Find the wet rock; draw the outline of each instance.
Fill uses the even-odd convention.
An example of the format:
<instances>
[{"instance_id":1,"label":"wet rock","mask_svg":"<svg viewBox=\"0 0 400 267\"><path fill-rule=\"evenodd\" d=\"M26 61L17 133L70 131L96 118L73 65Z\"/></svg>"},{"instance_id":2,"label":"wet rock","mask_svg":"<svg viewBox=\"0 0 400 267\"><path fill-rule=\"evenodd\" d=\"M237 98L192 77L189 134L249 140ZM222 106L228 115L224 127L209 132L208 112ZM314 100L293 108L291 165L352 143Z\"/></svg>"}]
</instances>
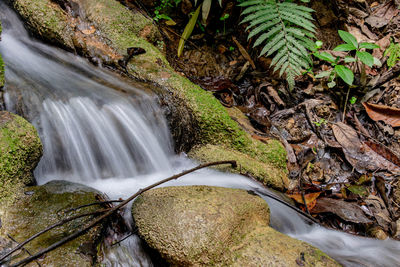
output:
<instances>
[{"instance_id":1,"label":"wet rock","mask_svg":"<svg viewBox=\"0 0 400 267\"><path fill-rule=\"evenodd\" d=\"M239 168L233 169L229 166L216 167L220 170L244 174L254 177L265 185L280 191L285 191L289 185L289 181L285 172L279 170L279 168L273 167L267 163L253 159L247 155L239 152L218 146L212 145L206 145L202 146L196 146L187 154L192 158L196 159L203 163L221 160L221 159L232 160L236 160ZM270 162L279 161L279 156L281 153L279 150L281 147L279 142L271 139L269 145L270 151L276 151L277 159L270 159Z\"/></svg>"},{"instance_id":2,"label":"wet rock","mask_svg":"<svg viewBox=\"0 0 400 267\"><path fill-rule=\"evenodd\" d=\"M21 190L24 185L34 184L34 179L32 173L38 162L42 154L42 145L35 128L27 121L23 118L5 111L0 111L0 204L7 201Z\"/></svg>"},{"instance_id":3,"label":"wet rock","mask_svg":"<svg viewBox=\"0 0 400 267\"><path fill-rule=\"evenodd\" d=\"M16 243L9 238L12 237L16 242L21 242L38 232L55 223L65 218L79 214L91 212L99 208L98 206L93 206L81 209L79 211L65 212L68 209L82 205L96 202L100 193L93 189L80 184L73 183L65 181L52 181L44 185L28 187L24 189L27 194L22 194L12 203L6 206L0 206L0 213L2 225L0 229L0 255L8 248L16 246ZM48 253L37 261L42 265L40 266L93 266L96 262L97 248L101 240L103 225L99 225L94 228L84 235ZM37 252L60 240L78 229L80 225L87 223L89 219L93 219L93 216L81 218L54 229L40 236L32 242L27 244L25 248L32 253ZM12 264L28 256L26 252L21 252L12 258ZM37 263L33 262L27 266L37 266Z\"/></svg>"},{"instance_id":4,"label":"wet rock","mask_svg":"<svg viewBox=\"0 0 400 267\"><path fill-rule=\"evenodd\" d=\"M259 197L243 190L203 186L188 186L186 187L168 187L151 190L146 192L135 201L132 208L132 214L140 235L147 243L151 247L155 249L173 266L340 266L319 250L304 242L289 237L276 231L269 226L269 208L265 201Z\"/></svg>"},{"instance_id":5,"label":"wet rock","mask_svg":"<svg viewBox=\"0 0 400 267\"><path fill-rule=\"evenodd\" d=\"M51 1L43 0L12 0L13 6L27 24L30 29L43 39L61 46L69 50L74 50L72 39L73 28L68 19L66 12L60 8L57 4Z\"/></svg>"},{"instance_id":6,"label":"wet rock","mask_svg":"<svg viewBox=\"0 0 400 267\"><path fill-rule=\"evenodd\" d=\"M1 102L2 96L2 92L1 92L5 82L4 75L4 64L3 60L1 56L1 53L0 55L0 102ZM0 23L0 42L1 40L2 27L1 22ZM2 104L0 103L0 108Z\"/></svg>"}]
</instances>

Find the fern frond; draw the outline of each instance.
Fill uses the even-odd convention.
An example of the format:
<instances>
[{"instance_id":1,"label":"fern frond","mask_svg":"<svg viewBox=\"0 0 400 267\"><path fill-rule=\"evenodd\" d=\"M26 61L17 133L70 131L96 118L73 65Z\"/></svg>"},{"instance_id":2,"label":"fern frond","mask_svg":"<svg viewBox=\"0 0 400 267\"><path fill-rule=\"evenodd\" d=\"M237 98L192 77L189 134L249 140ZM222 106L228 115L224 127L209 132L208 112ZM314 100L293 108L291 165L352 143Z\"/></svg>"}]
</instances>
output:
<instances>
[{"instance_id":1,"label":"fern frond","mask_svg":"<svg viewBox=\"0 0 400 267\"><path fill-rule=\"evenodd\" d=\"M242 14L244 17L241 23L250 23L246 30L251 30L248 35L248 39L258 35L260 36L255 40L253 47L264 45L259 56L265 55L267 56L274 55L271 62L271 66L274 66L274 72L279 70L279 76L285 75L290 89L293 89L295 77L301 74L301 69L308 69L312 63L308 50L312 50L314 46L313 40L316 26L313 23L312 15L313 10L307 7L296 4L287 0L247 0L239 5L245 8Z\"/></svg>"}]
</instances>

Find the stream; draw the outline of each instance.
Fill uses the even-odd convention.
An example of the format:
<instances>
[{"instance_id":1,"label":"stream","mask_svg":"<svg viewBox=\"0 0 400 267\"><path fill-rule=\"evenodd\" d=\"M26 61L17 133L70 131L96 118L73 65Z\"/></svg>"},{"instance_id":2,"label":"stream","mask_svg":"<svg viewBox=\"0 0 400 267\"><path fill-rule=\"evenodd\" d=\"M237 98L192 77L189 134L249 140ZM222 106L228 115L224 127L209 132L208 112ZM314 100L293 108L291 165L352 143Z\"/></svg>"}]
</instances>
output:
<instances>
[{"instance_id":1,"label":"stream","mask_svg":"<svg viewBox=\"0 0 400 267\"><path fill-rule=\"evenodd\" d=\"M3 25L2 39L0 43L0 50L6 66L6 82L4 98L7 110L23 115L31 121L37 128L44 146L44 154L34 174L40 185L54 179L59 179L82 183L106 193L111 199L126 198L142 188L197 164L183 155L175 155L170 134L164 117L153 96L144 89L100 67L95 67L86 60L57 48L42 43L30 37L17 16L0 0L0 15ZM319 248L345 266L400 266L400 242L391 240L378 240L360 237L324 228L313 223L288 207L266 196L270 192L258 183L243 176L219 172L211 169L206 169L185 176L176 181L169 182L162 186L183 185L207 185L237 188L254 191L267 201L271 210L271 226L281 232L305 241ZM140 239L136 236L132 236L106 251L103 265L108 266L153 266L152 259L143 251Z\"/></svg>"}]
</instances>

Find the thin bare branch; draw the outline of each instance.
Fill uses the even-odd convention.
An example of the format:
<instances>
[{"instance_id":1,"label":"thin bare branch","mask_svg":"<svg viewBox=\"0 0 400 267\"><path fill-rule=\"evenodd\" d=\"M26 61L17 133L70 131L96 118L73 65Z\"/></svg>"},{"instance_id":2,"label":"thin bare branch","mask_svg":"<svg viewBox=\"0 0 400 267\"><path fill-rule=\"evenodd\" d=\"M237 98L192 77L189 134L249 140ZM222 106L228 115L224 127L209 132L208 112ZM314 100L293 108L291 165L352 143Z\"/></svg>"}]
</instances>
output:
<instances>
[{"instance_id":1,"label":"thin bare branch","mask_svg":"<svg viewBox=\"0 0 400 267\"><path fill-rule=\"evenodd\" d=\"M237 167L237 162L233 160L231 161L221 161L213 162L202 164L196 167L182 172L165 179L141 189L137 192L122 202L118 205L110 209L105 213L95 219L87 225L81 229L46 248L33 255L26 258L14 264L9 266L12 267L22 266L34 260L51 251L72 240L80 236L109 216L113 214L118 210L123 207L142 193L160 185L169 181L173 180L200 169L212 166L226 164L231 164L233 168Z\"/></svg>"}]
</instances>

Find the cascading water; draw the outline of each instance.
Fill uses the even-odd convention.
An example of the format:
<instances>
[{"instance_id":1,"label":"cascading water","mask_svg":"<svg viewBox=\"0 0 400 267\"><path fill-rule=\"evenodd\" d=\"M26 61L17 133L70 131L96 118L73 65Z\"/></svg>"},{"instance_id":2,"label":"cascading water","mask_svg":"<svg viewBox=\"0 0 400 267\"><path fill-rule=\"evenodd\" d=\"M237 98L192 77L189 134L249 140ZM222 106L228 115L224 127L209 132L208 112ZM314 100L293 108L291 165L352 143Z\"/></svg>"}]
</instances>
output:
<instances>
[{"instance_id":1,"label":"cascading water","mask_svg":"<svg viewBox=\"0 0 400 267\"><path fill-rule=\"evenodd\" d=\"M170 135L161 111L150 96L111 73L91 65L83 59L29 38L17 16L0 0L0 17L3 23L3 31L0 51L3 55L6 67L6 109L23 114L37 127L44 145L44 155L35 172L36 179L41 184L53 179L61 179L84 183L106 193L112 198L126 197L146 186L196 164L185 157L173 155ZM271 225L277 230L315 245L346 266L400 266L400 242L389 240L384 241L358 237L314 225L292 210L266 196L267 190L257 183L242 176L222 173L211 170L203 170L164 185L192 185L199 184L239 188L255 191L269 203L272 215ZM136 235L107 251L104 264L108 266L152 266L151 261L140 248L140 241Z\"/></svg>"}]
</instances>

